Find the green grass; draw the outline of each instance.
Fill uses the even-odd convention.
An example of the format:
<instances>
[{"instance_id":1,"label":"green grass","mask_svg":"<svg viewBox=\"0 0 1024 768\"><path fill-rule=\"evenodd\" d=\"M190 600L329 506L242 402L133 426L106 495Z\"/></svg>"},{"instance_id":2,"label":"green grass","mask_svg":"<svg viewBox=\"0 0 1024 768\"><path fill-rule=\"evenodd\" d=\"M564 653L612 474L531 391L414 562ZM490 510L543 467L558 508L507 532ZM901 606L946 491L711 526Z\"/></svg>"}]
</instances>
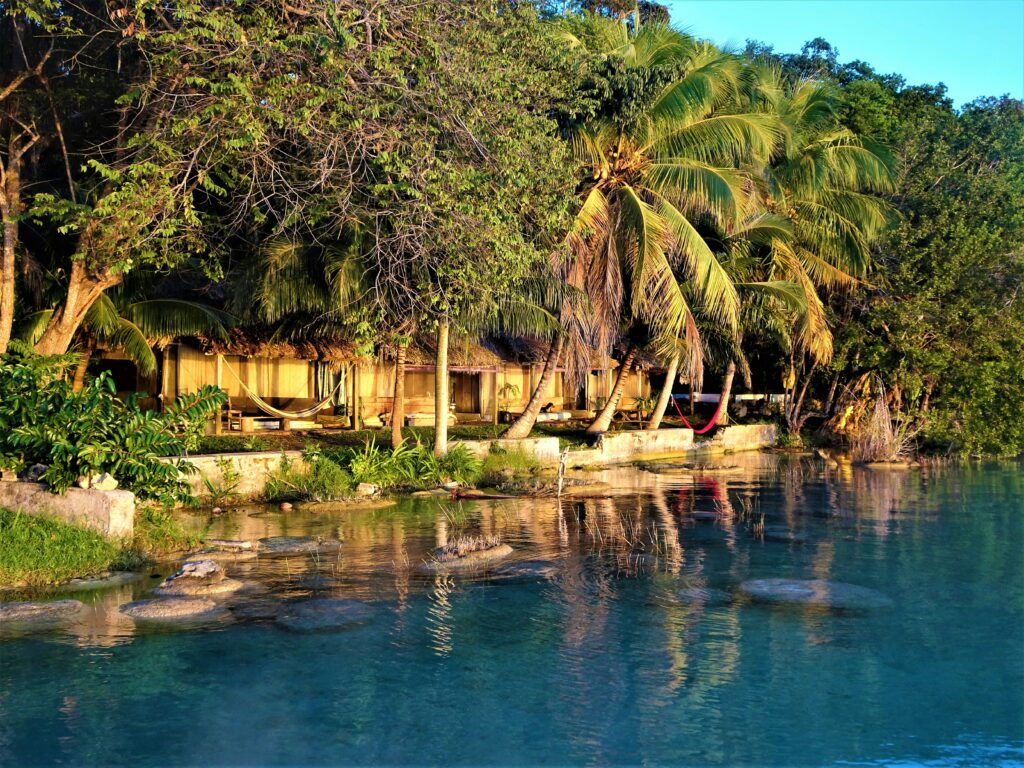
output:
<instances>
[{"instance_id":1,"label":"green grass","mask_svg":"<svg viewBox=\"0 0 1024 768\"><path fill-rule=\"evenodd\" d=\"M32 516L0 508L0 584L8 586L37 585L51 584L108 570L118 563L122 553L121 546L98 533L76 527L48 517Z\"/></svg>"},{"instance_id":2,"label":"green grass","mask_svg":"<svg viewBox=\"0 0 1024 768\"><path fill-rule=\"evenodd\" d=\"M140 507L136 515L134 539L122 542L109 539L96 532L75 526L50 517L29 515L0 508L0 586L47 586L112 570L129 570L141 568L151 561L152 557L192 547L199 543L199 537L185 533L171 515L154 508Z\"/></svg>"},{"instance_id":3,"label":"green grass","mask_svg":"<svg viewBox=\"0 0 1024 768\"><path fill-rule=\"evenodd\" d=\"M504 450L494 446L483 462L479 480L479 484L483 486L497 486L513 481L521 481L528 478L536 477L541 472L541 464L536 458L528 454L520 447L509 450Z\"/></svg>"}]
</instances>

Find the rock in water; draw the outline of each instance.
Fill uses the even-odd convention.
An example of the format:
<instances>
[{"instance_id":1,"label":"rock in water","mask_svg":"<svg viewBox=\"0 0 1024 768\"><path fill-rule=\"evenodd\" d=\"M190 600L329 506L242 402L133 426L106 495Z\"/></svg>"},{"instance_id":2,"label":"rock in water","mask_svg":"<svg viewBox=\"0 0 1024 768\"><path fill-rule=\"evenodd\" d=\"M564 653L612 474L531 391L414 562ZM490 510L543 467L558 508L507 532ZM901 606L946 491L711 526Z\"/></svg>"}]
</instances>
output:
<instances>
[{"instance_id":1,"label":"rock in water","mask_svg":"<svg viewBox=\"0 0 1024 768\"><path fill-rule=\"evenodd\" d=\"M379 493L380 489L379 485L368 483L359 483L355 490L355 495L361 497L373 496Z\"/></svg>"},{"instance_id":2,"label":"rock in water","mask_svg":"<svg viewBox=\"0 0 1024 768\"><path fill-rule=\"evenodd\" d=\"M434 559L424 563L423 568L428 571L443 571L455 569L465 569L482 567L510 556L514 551L511 546L493 541L478 541L470 539L456 541L435 550Z\"/></svg>"},{"instance_id":3,"label":"rock in water","mask_svg":"<svg viewBox=\"0 0 1024 768\"><path fill-rule=\"evenodd\" d=\"M204 618L214 618L227 613L211 600L205 598L187 597L171 597L167 598L131 602L121 606L120 611L133 619L159 621Z\"/></svg>"},{"instance_id":4,"label":"rock in water","mask_svg":"<svg viewBox=\"0 0 1024 768\"><path fill-rule=\"evenodd\" d=\"M294 555L331 551L339 549L342 543L335 539L326 539L319 537L299 537L278 536L259 539L258 551L264 555Z\"/></svg>"},{"instance_id":5,"label":"rock in water","mask_svg":"<svg viewBox=\"0 0 1024 768\"><path fill-rule=\"evenodd\" d=\"M242 582L232 579L226 578L221 566L213 560L198 560L187 562L173 575L164 580L154 593L164 595L196 596L228 593L238 590L243 586Z\"/></svg>"},{"instance_id":6,"label":"rock in water","mask_svg":"<svg viewBox=\"0 0 1024 768\"><path fill-rule=\"evenodd\" d=\"M356 600L323 598L294 603L284 608L276 618L277 623L290 630L300 632L334 631L354 627L371 619L375 612L371 605Z\"/></svg>"},{"instance_id":7,"label":"rock in water","mask_svg":"<svg viewBox=\"0 0 1024 768\"><path fill-rule=\"evenodd\" d=\"M872 609L890 607L893 603L888 597L872 589L851 584L821 580L767 579L744 581L740 586L740 591L752 599L773 603L810 605L834 608L853 609Z\"/></svg>"},{"instance_id":8,"label":"rock in water","mask_svg":"<svg viewBox=\"0 0 1024 768\"><path fill-rule=\"evenodd\" d=\"M0 603L0 622L40 622L57 621L72 617L82 610L83 604L76 600L55 600L57 601L33 602L12 602Z\"/></svg>"}]
</instances>

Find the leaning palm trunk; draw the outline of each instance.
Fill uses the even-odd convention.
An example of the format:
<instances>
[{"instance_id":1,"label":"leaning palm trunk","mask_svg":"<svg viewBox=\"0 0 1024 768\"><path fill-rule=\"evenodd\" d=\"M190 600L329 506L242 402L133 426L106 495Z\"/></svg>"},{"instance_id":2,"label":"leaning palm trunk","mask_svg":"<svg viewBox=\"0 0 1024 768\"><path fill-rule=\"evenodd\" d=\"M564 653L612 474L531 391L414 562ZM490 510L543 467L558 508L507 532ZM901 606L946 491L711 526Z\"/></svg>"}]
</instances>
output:
<instances>
[{"instance_id":1,"label":"leaning palm trunk","mask_svg":"<svg viewBox=\"0 0 1024 768\"><path fill-rule=\"evenodd\" d=\"M405 371L407 355L407 348L405 344L399 343L396 350L394 394L391 416L391 442L392 448L398 448L403 441L402 430L404 419L404 407Z\"/></svg>"},{"instance_id":2,"label":"leaning palm trunk","mask_svg":"<svg viewBox=\"0 0 1024 768\"><path fill-rule=\"evenodd\" d=\"M647 430L656 430L659 428L669 403L670 398L672 393L680 362L680 355L676 354L671 361L667 373L665 382L660 392L653 411L648 421Z\"/></svg>"},{"instance_id":3,"label":"leaning palm trunk","mask_svg":"<svg viewBox=\"0 0 1024 768\"><path fill-rule=\"evenodd\" d=\"M602 434L609 429L615 412L623 394L628 377L638 350L635 346L630 345L625 358L622 362L614 387L607 403L591 424L587 427L586 432L592 434Z\"/></svg>"},{"instance_id":4,"label":"leaning palm trunk","mask_svg":"<svg viewBox=\"0 0 1024 768\"><path fill-rule=\"evenodd\" d=\"M503 438L514 439L520 439L528 437L535 424L541 408L545 393L555 373L564 344L563 337L559 334L552 343L545 361L540 381L532 393L525 410L515 421L504 434Z\"/></svg>"},{"instance_id":5,"label":"leaning palm trunk","mask_svg":"<svg viewBox=\"0 0 1024 768\"><path fill-rule=\"evenodd\" d=\"M723 381L720 399L720 406L718 412L717 425L728 425L728 406L736 368L735 361L729 361Z\"/></svg>"},{"instance_id":6,"label":"leaning palm trunk","mask_svg":"<svg viewBox=\"0 0 1024 768\"><path fill-rule=\"evenodd\" d=\"M79 353L72 382L72 388L74 392L80 392L84 386L87 370L96 344L90 337L83 345L82 349Z\"/></svg>"},{"instance_id":7,"label":"leaning palm trunk","mask_svg":"<svg viewBox=\"0 0 1024 768\"><path fill-rule=\"evenodd\" d=\"M443 456L447 453L448 433L449 402L448 389L448 357L449 321L445 319L438 323L436 359L435 364L435 440L433 452L435 456Z\"/></svg>"}]
</instances>

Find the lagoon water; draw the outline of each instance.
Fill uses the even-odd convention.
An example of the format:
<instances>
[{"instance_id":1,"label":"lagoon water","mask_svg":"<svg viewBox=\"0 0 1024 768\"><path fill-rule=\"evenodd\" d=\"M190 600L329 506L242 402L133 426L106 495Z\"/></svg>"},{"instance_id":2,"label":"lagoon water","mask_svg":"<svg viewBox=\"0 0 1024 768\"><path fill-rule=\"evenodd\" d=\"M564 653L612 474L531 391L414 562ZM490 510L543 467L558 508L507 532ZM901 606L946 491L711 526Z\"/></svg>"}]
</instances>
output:
<instances>
[{"instance_id":1,"label":"lagoon water","mask_svg":"<svg viewBox=\"0 0 1024 768\"><path fill-rule=\"evenodd\" d=\"M586 498L457 502L434 498L408 499L392 508L281 513L265 509L242 509L212 521L211 536L236 538L318 535L342 539L340 552L226 562L229 575L261 584L263 593L235 598L232 617L191 627L137 627L117 606L145 595L156 579L89 592L55 594L85 601L88 609L75 619L44 631L0 626L0 765L472 764L883 765L1024 765L1024 473L1018 463L901 471L824 468L818 460L752 455L726 458L744 470L720 474L618 469L602 474L615 493ZM876 590L892 603L840 608L755 601L740 594L742 581L774 578L832 580ZM370 620L337 632L294 632L268 619L262 608L313 597L340 597L374 604ZM461 533L498 534L516 550L501 569L456 575L425 572L419 567L434 547Z\"/></svg>"}]
</instances>

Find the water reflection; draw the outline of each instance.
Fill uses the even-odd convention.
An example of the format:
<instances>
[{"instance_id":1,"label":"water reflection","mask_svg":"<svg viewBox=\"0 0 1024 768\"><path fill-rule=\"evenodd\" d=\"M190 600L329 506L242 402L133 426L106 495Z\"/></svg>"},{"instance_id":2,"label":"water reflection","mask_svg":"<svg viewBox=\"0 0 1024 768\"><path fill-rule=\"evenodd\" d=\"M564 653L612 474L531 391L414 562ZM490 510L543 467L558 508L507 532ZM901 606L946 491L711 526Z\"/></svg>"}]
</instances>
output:
<instances>
[{"instance_id":1,"label":"water reflection","mask_svg":"<svg viewBox=\"0 0 1024 768\"><path fill-rule=\"evenodd\" d=\"M929 468L900 472L863 470L807 458L753 454L723 457L737 471L719 472L684 467L614 468L587 476L616 486L604 496L472 501L416 497L385 509L321 509L284 514L263 506L241 509L214 519L191 517L214 538L319 537L341 539L340 550L224 561L229 576L261 585L263 592L231 596L232 619L184 631L136 625L117 610L124 602L145 597L159 577L102 590L61 593L87 606L75 619L40 633L0 626L0 764L75 762L167 762L167 744L188 744L183 761L199 763L328 763L339 755L360 763L468 762L563 763L783 764L945 758L960 733L968 733L967 763L983 749L1011 756L1020 732L1024 587L1021 565L1024 483L1016 471ZM764 604L739 596L742 581L768 578L841 580L883 592L895 605L885 612ZM373 602L373 620L336 633L286 632L273 622L277 605L313 596ZM420 567L436 547L460 535L499 535L515 553L489 571L432 573ZM799 750L783 736L798 729Z\"/></svg>"}]
</instances>

